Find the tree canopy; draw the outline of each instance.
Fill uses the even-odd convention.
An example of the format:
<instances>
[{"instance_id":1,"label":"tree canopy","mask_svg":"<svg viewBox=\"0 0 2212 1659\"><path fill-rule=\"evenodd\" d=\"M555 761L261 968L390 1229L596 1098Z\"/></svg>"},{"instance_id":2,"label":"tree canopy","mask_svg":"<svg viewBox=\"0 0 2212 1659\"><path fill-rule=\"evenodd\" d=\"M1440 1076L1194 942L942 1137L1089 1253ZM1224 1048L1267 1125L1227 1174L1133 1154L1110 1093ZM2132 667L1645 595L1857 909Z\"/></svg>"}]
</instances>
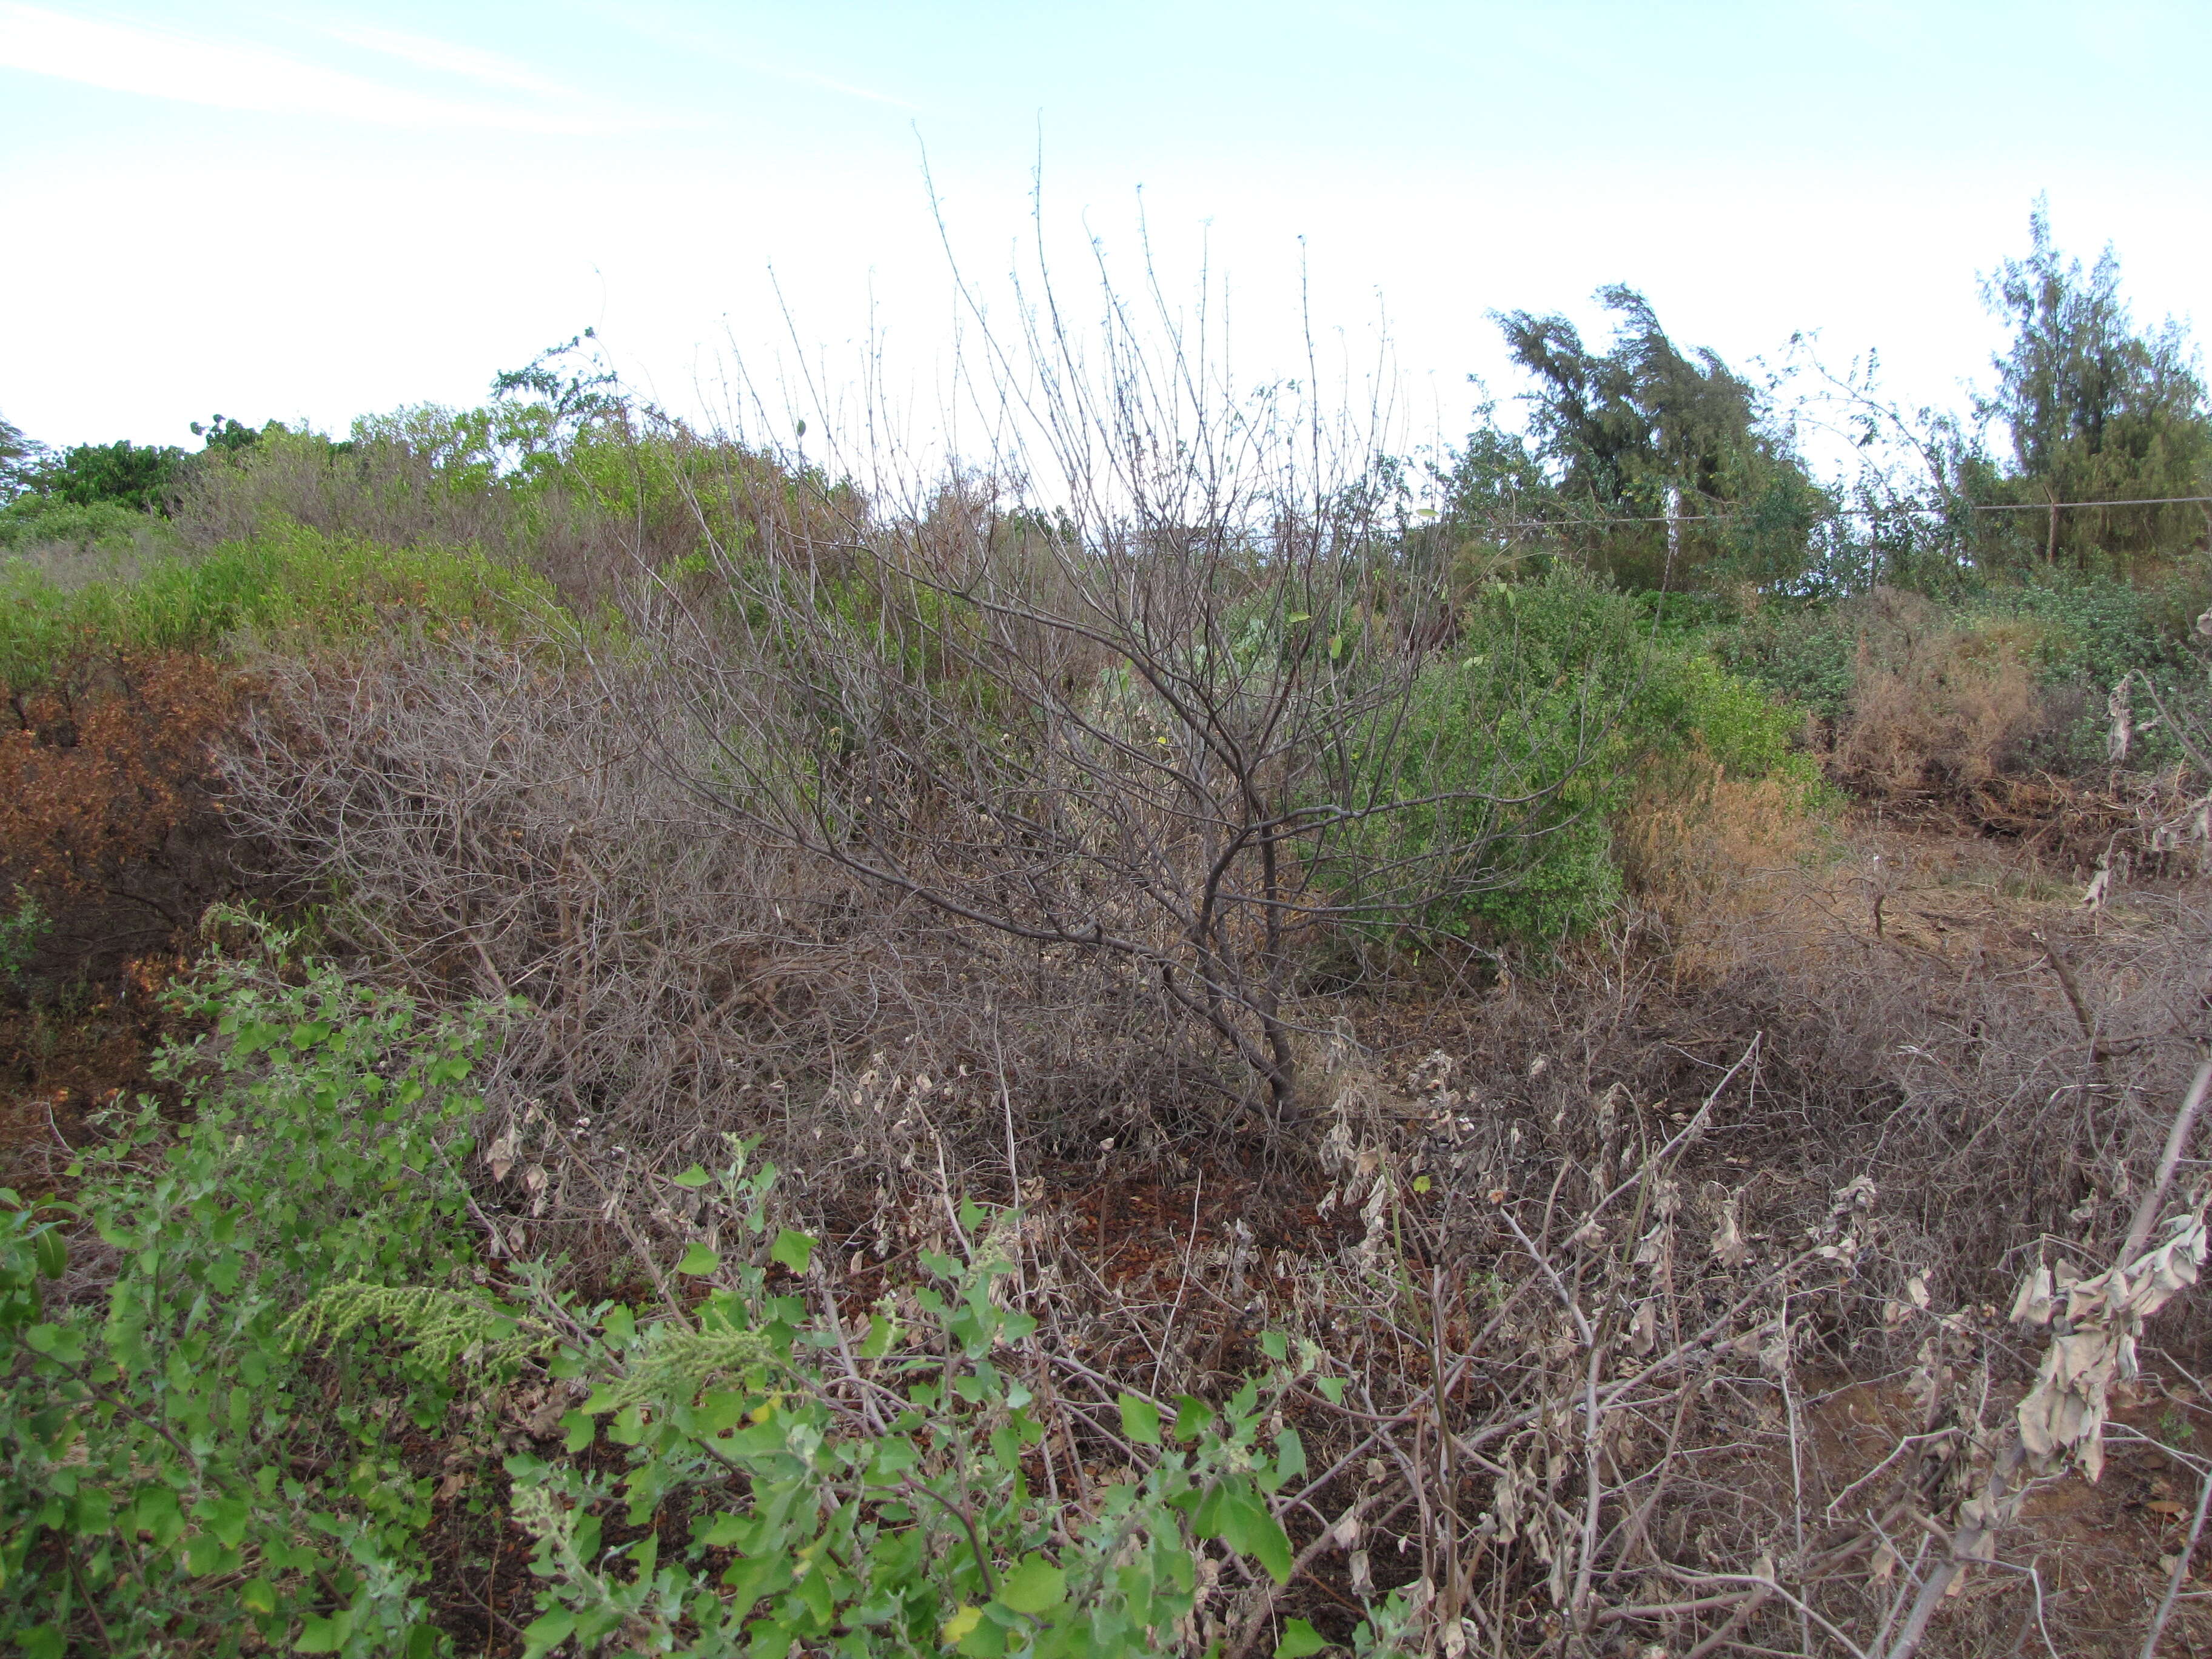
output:
<instances>
[{"instance_id":1,"label":"tree canopy","mask_svg":"<svg viewBox=\"0 0 2212 1659\"><path fill-rule=\"evenodd\" d=\"M2176 320L2138 331L2121 294L2119 263L2109 245L2088 269L2053 244L2047 210L2039 204L2030 216L2030 251L2002 264L1984 283L1984 301L2012 330L2009 345L1994 359L1999 385L1978 411L2003 426L2010 455L1968 466L1965 481L1972 495L1991 506L2162 501L2212 493L2212 422L2195 353ZM2207 521L2201 504L2182 503L2004 514L2001 531L1983 539L1996 559L2037 558L2083 568L2131 569L2203 536Z\"/></svg>"},{"instance_id":2,"label":"tree canopy","mask_svg":"<svg viewBox=\"0 0 2212 1659\"><path fill-rule=\"evenodd\" d=\"M1710 349L1679 348L1640 292L1614 284L1596 296L1617 319L1610 349L1595 350L1565 316L1516 311L1497 317L1515 362L1530 375L1527 438L1489 427L1471 438L1453 478L1455 517L1497 526L1509 507L1519 526L1534 526L1626 586L1650 589L1717 580L1786 581L1804 569L1808 537L1829 505L1798 459L1787 426L1776 419L1766 393Z\"/></svg>"}]
</instances>

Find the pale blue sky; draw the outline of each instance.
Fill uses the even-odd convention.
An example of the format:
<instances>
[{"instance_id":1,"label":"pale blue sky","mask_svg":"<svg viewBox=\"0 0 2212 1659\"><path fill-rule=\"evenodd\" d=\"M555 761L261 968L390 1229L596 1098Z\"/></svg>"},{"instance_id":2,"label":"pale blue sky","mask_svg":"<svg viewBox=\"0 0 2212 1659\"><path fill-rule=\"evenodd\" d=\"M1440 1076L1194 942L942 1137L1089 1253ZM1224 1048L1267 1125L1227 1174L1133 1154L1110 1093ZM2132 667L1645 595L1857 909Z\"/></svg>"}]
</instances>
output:
<instances>
[{"instance_id":1,"label":"pale blue sky","mask_svg":"<svg viewBox=\"0 0 2212 1659\"><path fill-rule=\"evenodd\" d=\"M963 265L992 278L1025 235L1030 173L1042 147L1049 242L1061 271L1079 273L1086 227L1129 270L1139 196L1168 286L1188 287L1200 246L1233 286L1245 368L1256 375L1291 363L1302 245L1316 321L1364 361L1382 313L1411 400L1463 430L1473 370L1510 393L1487 311L1519 306L1590 317L1590 291L1613 280L1643 287L1675 335L1743 362L1813 327L1836 359L1878 345L1901 392L1951 400L1992 347L1974 276L2023 244L2030 199L2047 191L2059 240L2087 254L2117 240L2139 313L2212 315L2207 63L2212 5L1884 3L1211 4L537 3L76 5L0 3L0 413L46 440L180 441L210 411L343 425L352 414L422 398L465 402L544 343L596 325L623 368L678 407L691 404L734 349L758 365L795 355L767 274L773 266L801 347L837 379L872 314L905 385L925 402L951 334L945 268L920 176L924 143Z\"/></svg>"}]
</instances>

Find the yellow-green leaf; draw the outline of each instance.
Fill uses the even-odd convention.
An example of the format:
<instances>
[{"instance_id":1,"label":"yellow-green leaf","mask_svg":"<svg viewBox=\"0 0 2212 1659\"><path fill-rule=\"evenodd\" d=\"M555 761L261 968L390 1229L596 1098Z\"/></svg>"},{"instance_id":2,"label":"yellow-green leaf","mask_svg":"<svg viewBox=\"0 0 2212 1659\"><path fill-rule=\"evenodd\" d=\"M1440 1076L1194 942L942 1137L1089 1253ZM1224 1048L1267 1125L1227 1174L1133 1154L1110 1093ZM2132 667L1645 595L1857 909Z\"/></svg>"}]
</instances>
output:
<instances>
[{"instance_id":1,"label":"yellow-green leaf","mask_svg":"<svg viewBox=\"0 0 2212 1659\"><path fill-rule=\"evenodd\" d=\"M963 1605L941 1627L940 1637L946 1646L957 1644L971 1632L982 1618L981 1607L971 1605Z\"/></svg>"}]
</instances>

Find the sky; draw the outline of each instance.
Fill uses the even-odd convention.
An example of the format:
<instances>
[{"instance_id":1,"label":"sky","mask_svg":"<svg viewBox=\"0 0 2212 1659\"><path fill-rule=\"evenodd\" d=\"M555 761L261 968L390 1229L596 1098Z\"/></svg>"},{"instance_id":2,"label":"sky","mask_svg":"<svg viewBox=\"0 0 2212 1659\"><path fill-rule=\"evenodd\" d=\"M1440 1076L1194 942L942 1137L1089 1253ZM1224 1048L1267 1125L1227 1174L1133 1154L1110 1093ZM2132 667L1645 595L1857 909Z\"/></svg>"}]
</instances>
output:
<instances>
[{"instance_id":1,"label":"sky","mask_svg":"<svg viewBox=\"0 0 2212 1659\"><path fill-rule=\"evenodd\" d=\"M1778 359L1800 330L1838 367L1875 348L1899 398L1957 405L2001 338L1979 302L1977 276L2025 246L2030 204L2046 196L2058 242L2088 257L2113 242L2139 318L2212 319L2212 131L2202 86L2212 5L1949 0L1401 4L1226 3L734 3L592 0L76 5L0 3L0 414L46 442L179 442L214 412L343 429L355 415L422 401L477 403L492 376L588 326L626 378L680 412L720 406L734 374L836 403L874 352L898 396L927 407L960 337L952 272L1000 319L1013 303L1006 273L1042 251L1058 285L1087 300L1098 255L1125 289L1150 265L1178 305L1206 278L1225 300L1244 378L1297 372L1309 333L1354 374L1380 362L1417 426L1463 433L1483 378L1510 412L1516 386L1492 313L1560 310L1601 338L1596 288L1624 282L1646 293L1671 335L1744 366Z\"/></svg>"}]
</instances>

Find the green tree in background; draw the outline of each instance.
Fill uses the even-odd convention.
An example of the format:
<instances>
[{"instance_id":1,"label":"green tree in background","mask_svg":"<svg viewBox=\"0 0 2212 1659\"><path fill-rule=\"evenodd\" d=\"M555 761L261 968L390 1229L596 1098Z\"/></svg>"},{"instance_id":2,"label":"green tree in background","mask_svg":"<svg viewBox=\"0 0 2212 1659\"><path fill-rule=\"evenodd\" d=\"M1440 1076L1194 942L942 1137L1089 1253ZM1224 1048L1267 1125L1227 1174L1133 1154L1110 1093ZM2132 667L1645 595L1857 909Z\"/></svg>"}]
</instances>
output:
<instances>
[{"instance_id":1,"label":"green tree in background","mask_svg":"<svg viewBox=\"0 0 2212 1659\"><path fill-rule=\"evenodd\" d=\"M1962 478L1971 495L1989 505L2027 507L2051 503L2161 501L2212 494L2212 423L2195 354L2181 325L2172 320L2138 333L2119 290L2119 263L2109 246L2088 270L2053 246L2047 209L2039 203L2030 216L2030 252L2004 263L1984 282L1984 303L2012 328L2010 347L1994 360L2000 385L1977 412L2003 422L2011 437L2009 465L1984 459ZM2122 573L2160 564L2207 536L2207 516L2201 504L1985 514L1994 532L1983 538L1991 563L2031 561Z\"/></svg>"},{"instance_id":2,"label":"green tree in background","mask_svg":"<svg viewBox=\"0 0 2212 1659\"><path fill-rule=\"evenodd\" d=\"M1552 487L1541 515L1558 525L1557 535L1587 562L1626 586L1649 589L1713 581L1788 582L1805 569L1808 537L1831 506L1798 459L1788 428L1776 421L1765 394L1709 349L1685 350L1672 342L1642 294L1616 284L1597 296L1617 319L1612 348L1595 352L1564 316L1513 312L1498 318L1515 361L1532 376L1530 440Z\"/></svg>"},{"instance_id":3,"label":"green tree in background","mask_svg":"<svg viewBox=\"0 0 2212 1659\"><path fill-rule=\"evenodd\" d=\"M274 419L258 428L216 412L205 425L193 421L190 428L193 434L203 439L204 452L218 452L233 454L254 447L266 436L289 433L289 428Z\"/></svg>"},{"instance_id":4,"label":"green tree in background","mask_svg":"<svg viewBox=\"0 0 2212 1659\"><path fill-rule=\"evenodd\" d=\"M0 504L11 500L30 487L31 477L45 451L43 446L30 439L14 424L0 417Z\"/></svg>"},{"instance_id":5,"label":"green tree in background","mask_svg":"<svg viewBox=\"0 0 2212 1659\"><path fill-rule=\"evenodd\" d=\"M39 465L30 476L33 491L59 502L84 507L109 501L142 511L163 512L185 454L174 446L141 446L125 440L110 444L72 446Z\"/></svg>"}]
</instances>

